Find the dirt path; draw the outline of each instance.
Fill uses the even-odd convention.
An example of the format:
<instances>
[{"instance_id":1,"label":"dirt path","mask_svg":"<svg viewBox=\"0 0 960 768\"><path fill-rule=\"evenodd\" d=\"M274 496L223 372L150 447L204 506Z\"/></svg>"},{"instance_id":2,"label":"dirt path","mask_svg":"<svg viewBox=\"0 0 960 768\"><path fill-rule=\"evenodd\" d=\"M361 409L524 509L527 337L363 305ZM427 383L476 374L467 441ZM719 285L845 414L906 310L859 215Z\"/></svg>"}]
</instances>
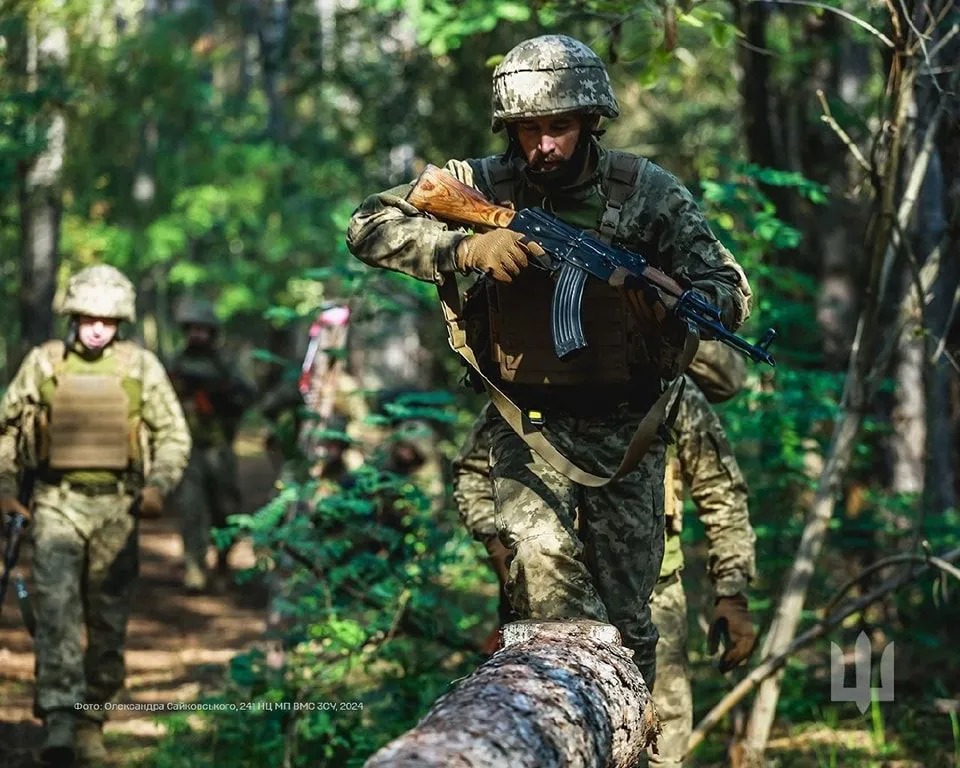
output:
<instances>
[{"instance_id":1,"label":"dirt path","mask_svg":"<svg viewBox=\"0 0 960 768\"><path fill-rule=\"evenodd\" d=\"M264 629L264 590L246 585L192 597L182 592L182 548L176 517L168 516L163 519L144 521L141 530L141 573L128 632L126 689L118 696L118 702L160 703L193 700L200 692L216 689L222 680L223 666L232 656L258 642ZM42 737L41 723L32 714L34 660L31 637L23 627L11 585L0 621L0 767L17 768L33 764L31 754L39 745ZM155 721L156 713L124 710L113 712L104 732L113 767L137 764L163 734L163 727ZM253 511L269 497L274 477L273 469L258 448L263 443L254 435L238 441L239 467L247 511ZM243 541L231 552L231 566L235 571L253 565L252 549ZM29 573L30 551L26 544L20 553L23 571Z\"/></svg>"}]
</instances>

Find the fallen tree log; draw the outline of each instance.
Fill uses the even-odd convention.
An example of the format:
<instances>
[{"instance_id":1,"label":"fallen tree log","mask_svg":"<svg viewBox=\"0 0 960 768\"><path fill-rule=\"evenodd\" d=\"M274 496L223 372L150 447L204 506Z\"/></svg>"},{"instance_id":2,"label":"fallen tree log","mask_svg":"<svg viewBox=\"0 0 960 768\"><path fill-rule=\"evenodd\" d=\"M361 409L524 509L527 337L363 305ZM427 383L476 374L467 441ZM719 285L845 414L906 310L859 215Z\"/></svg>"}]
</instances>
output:
<instances>
[{"instance_id":1,"label":"fallen tree log","mask_svg":"<svg viewBox=\"0 0 960 768\"><path fill-rule=\"evenodd\" d=\"M651 696L629 650L621 646L619 633L614 626L591 621L569 622L518 621L503 628L503 648L434 704L418 725L377 752L367 762L364 768L500 768L506 764L514 768L631 768L655 741L660 728Z\"/></svg>"}]
</instances>

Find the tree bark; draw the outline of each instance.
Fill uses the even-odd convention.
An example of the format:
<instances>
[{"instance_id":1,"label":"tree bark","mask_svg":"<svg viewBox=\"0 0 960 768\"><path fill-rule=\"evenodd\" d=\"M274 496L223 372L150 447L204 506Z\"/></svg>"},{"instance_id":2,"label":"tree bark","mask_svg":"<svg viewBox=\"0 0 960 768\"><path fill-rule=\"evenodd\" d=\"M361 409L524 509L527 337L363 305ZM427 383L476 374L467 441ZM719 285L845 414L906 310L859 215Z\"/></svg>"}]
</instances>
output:
<instances>
[{"instance_id":1,"label":"tree bark","mask_svg":"<svg viewBox=\"0 0 960 768\"><path fill-rule=\"evenodd\" d=\"M596 622L545 622L523 621L504 627L504 648L449 693L439 699L417 726L370 757L364 768L440 768L501 768L548 768L564 766L626 768L635 765L649 745L654 743L659 726L648 689L614 627Z\"/></svg>"},{"instance_id":2,"label":"tree bark","mask_svg":"<svg viewBox=\"0 0 960 768\"><path fill-rule=\"evenodd\" d=\"M66 119L62 109L50 108L42 115L45 125L34 117L28 130L33 141L41 130L45 138L42 151L20 166L21 288L20 308L21 342L25 350L49 339L53 333L52 302L55 294L57 271L59 263L59 239L62 208L60 184L65 153ZM47 73L54 72L65 64L68 50L67 34L63 27L53 25L43 28L42 20L25 28L25 46L22 72L28 91L36 91Z\"/></svg>"}]
</instances>

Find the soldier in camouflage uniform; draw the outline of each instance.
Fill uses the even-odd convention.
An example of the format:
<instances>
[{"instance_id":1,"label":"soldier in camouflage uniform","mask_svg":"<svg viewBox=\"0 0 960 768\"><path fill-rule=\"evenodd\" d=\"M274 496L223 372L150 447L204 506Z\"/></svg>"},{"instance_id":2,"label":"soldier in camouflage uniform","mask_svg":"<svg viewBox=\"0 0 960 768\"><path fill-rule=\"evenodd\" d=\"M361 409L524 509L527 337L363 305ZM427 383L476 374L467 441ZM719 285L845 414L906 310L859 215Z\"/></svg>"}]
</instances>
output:
<instances>
[{"instance_id":1,"label":"soldier in camouflage uniform","mask_svg":"<svg viewBox=\"0 0 960 768\"><path fill-rule=\"evenodd\" d=\"M690 367L690 375L682 397L674 427L677 442L670 446L665 483L666 513L665 554L651 602L653 621L660 635L656 650L657 674L653 694L662 729L658 742L658 754L650 757L650 766L680 767L692 727L693 711L687 652L688 626L686 597L680 575L683 564L681 544L683 489L688 488L698 515L705 528L708 545L707 567L716 598L708 641L713 653L722 635L726 649L719 666L724 673L747 659L757 639L743 592L755 575L755 535L749 521L746 485L722 425L709 404L731 397L741 387L744 371L743 359L716 342L704 342ZM484 544L501 585L500 625L510 620L510 608L503 591L508 565L508 553L499 541L494 520L494 490L490 477L489 402L479 416L454 462L454 494L462 520L473 537Z\"/></svg>"},{"instance_id":2,"label":"soldier in camouflage uniform","mask_svg":"<svg viewBox=\"0 0 960 768\"><path fill-rule=\"evenodd\" d=\"M30 351L0 403L0 516L19 511L31 520L36 631L36 715L45 721L46 733L41 757L52 765L67 762L76 754L87 763L105 758L101 732L105 713L101 705L111 700L124 683L124 645L132 591L138 572L138 516L160 515L164 499L179 483L190 451L190 437L179 402L164 369L154 355L117 336L119 322L135 320L135 293L132 283L113 267L101 265L84 269L70 280L58 311L71 317L68 339L48 342ZM17 501L18 471L33 471L36 482L30 512ZM100 707L76 712L75 707L84 703ZM84 625L87 638L86 653L80 646Z\"/></svg>"},{"instance_id":3,"label":"soldier in camouflage uniform","mask_svg":"<svg viewBox=\"0 0 960 768\"><path fill-rule=\"evenodd\" d=\"M228 517L240 511L241 493L233 444L242 415L255 398L255 390L224 357L216 342L220 325L212 304L206 300L187 299L178 307L177 320L187 337L185 346L169 366L170 374L188 422L193 442L190 460L177 496L177 504L180 513L185 565L183 584L188 591L196 592L206 589L208 576L206 562L211 526L224 527ZM228 572L228 550L217 552L217 569L222 576Z\"/></svg>"},{"instance_id":4,"label":"soldier in camouflage uniform","mask_svg":"<svg viewBox=\"0 0 960 768\"><path fill-rule=\"evenodd\" d=\"M523 618L600 620L617 626L647 682L652 685L657 634L650 618L649 600L662 562L664 537L663 488L665 441L655 435L636 469L608 484L644 416L659 419L667 380L677 379L696 333L642 292L589 281L582 314L590 348L575 360L563 362L553 352L548 311L554 283L544 271L525 267L543 249L508 229L471 234L424 215L407 201L409 183L367 198L351 219L346 240L353 254L370 266L394 270L437 285L441 292L459 274L482 273L480 324L471 344L487 375L532 422L543 423L538 433L570 461L550 463L506 422L499 412L491 415L490 436L498 534L513 555L507 585L512 605ZM727 328L738 329L750 311L751 293L742 269L712 233L689 192L665 170L641 157L600 148L598 122L619 112L603 62L584 44L566 36L550 35L525 41L509 52L493 73L493 130L507 133L508 145L504 155L448 163L446 168L491 200L521 208L541 205L572 225L596 231L600 238L645 255L652 263L718 306ZM605 477L584 482L581 470ZM573 519L579 506L581 529L574 530Z\"/></svg>"}]
</instances>

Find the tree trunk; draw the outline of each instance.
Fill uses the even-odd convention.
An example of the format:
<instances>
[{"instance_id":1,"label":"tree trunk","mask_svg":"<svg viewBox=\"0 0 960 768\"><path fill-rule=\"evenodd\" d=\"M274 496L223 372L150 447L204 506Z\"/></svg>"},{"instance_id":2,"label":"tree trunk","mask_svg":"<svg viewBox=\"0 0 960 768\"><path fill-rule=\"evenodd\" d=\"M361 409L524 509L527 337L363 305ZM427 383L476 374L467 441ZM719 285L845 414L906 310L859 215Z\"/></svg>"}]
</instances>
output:
<instances>
[{"instance_id":1,"label":"tree trunk","mask_svg":"<svg viewBox=\"0 0 960 768\"><path fill-rule=\"evenodd\" d=\"M809 584L831 520L843 477L850 460L864 412L875 389L876 371L884 365L883 356L878 354L874 344L879 338L878 312L889 288L889 278L900 244L899 233L908 231L921 183L925 177L938 127L946 105L941 102L931 120L899 206L895 204L894 192L903 150L901 142L916 75L916 61L901 56L890 90L893 100L892 124L895 128L881 177L879 211L868 237L871 269L867 285L867 302L861 314L842 400L835 424L827 461L819 482L812 510L808 518L794 564L786 579L776 614L763 648L764 659L780 653L790 645L796 633ZM767 745L779 695L781 673L761 685L748 722L745 748L749 759L758 761Z\"/></svg>"},{"instance_id":2,"label":"tree trunk","mask_svg":"<svg viewBox=\"0 0 960 768\"><path fill-rule=\"evenodd\" d=\"M440 698L417 726L370 757L364 768L454 768L460 766L474 768L547 768L565 766L627 768L635 765L649 745L654 744L659 727L649 691L614 627L596 622L547 622L521 621L504 627L504 648L449 693Z\"/></svg>"},{"instance_id":3,"label":"tree trunk","mask_svg":"<svg viewBox=\"0 0 960 768\"><path fill-rule=\"evenodd\" d=\"M65 152L66 119L62 109L50 108L42 115L44 124L35 118L28 130L33 141L42 130L45 138L43 151L20 166L21 282L20 315L22 345L26 347L38 345L53 335L52 302L55 294L59 254L58 248L62 207L60 183ZM26 28L25 47L22 71L29 91L37 91L45 73L61 67L66 63L68 48L66 29L57 26L42 28L42 21Z\"/></svg>"},{"instance_id":4,"label":"tree trunk","mask_svg":"<svg viewBox=\"0 0 960 768\"><path fill-rule=\"evenodd\" d=\"M279 145L285 141L287 128L284 116L283 99L280 88L283 72L289 15L287 0L260 0L258 7L257 32L260 48L263 85L268 104L268 119L267 136Z\"/></svg>"}]
</instances>

